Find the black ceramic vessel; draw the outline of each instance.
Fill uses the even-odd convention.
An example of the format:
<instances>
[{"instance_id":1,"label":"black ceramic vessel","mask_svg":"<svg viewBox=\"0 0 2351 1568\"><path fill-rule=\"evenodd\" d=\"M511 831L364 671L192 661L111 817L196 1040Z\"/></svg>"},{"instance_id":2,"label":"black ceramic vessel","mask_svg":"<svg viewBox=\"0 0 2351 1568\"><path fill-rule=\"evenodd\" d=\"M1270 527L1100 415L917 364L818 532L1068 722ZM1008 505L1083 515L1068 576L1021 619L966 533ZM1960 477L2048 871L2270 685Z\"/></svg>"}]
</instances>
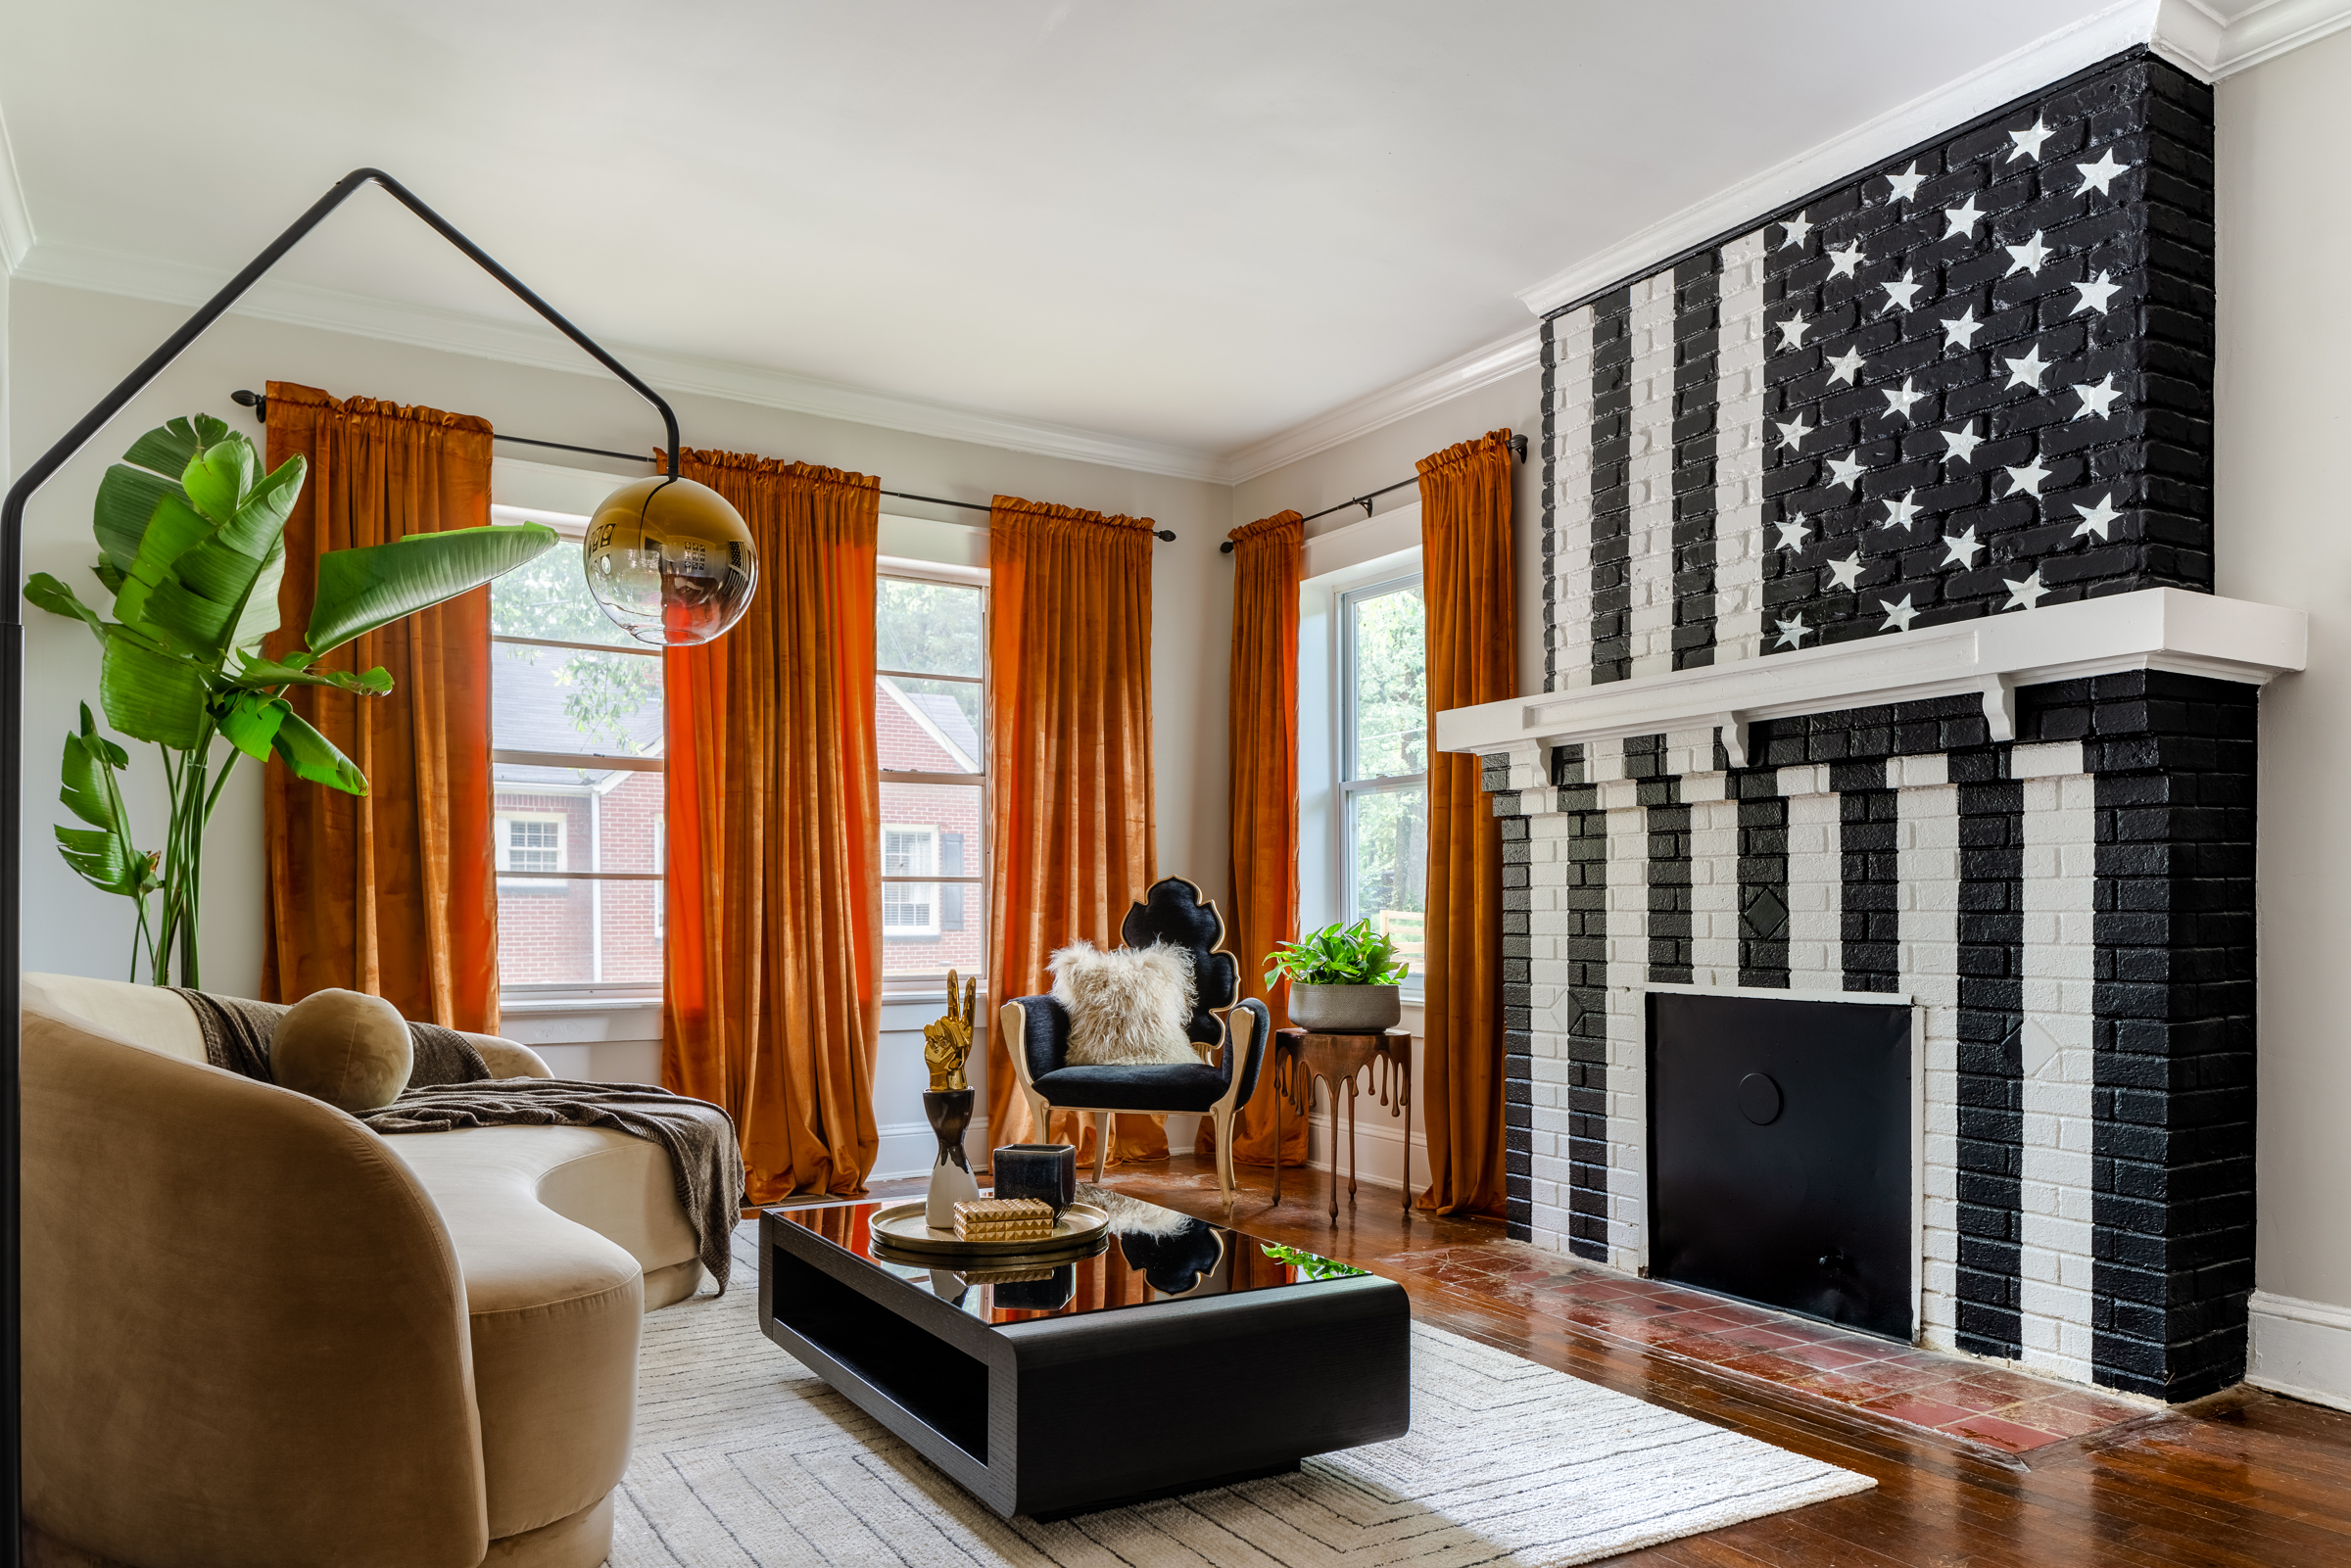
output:
<instances>
[{"instance_id":1,"label":"black ceramic vessel","mask_svg":"<svg viewBox=\"0 0 2351 1568\"><path fill-rule=\"evenodd\" d=\"M962 1141L973 1116L975 1091L963 1089L946 1091L926 1091L922 1098L927 1117L938 1140L939 1150L935 1165L952 1164L968 1172L970 1168Z\"/></svg>"},{"instance_id":2,"label":"black ceramic vessel","mask_svg":"<svg viewBox=\"0 0 2351 1568\"><path fill-rule=\"evenodd\" d=\"M1057 1218L1076 1198L1076 1147L1065 1143L1046 1144L1018 1144L996 1148L992 1153L993 1196L1002 1199L1036 1198L1050 1204Z\"/></svg>"}]
</instances>

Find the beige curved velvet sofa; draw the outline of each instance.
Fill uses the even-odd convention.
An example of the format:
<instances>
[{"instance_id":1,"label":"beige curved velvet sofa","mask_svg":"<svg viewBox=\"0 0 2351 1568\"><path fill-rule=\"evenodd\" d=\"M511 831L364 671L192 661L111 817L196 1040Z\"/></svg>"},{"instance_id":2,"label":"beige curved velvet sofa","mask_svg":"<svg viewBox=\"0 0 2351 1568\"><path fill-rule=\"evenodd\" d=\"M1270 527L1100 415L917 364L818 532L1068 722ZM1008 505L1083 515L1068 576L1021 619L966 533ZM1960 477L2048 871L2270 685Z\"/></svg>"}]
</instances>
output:
<instances>
[{"instance_id":1,"label":"beige curved velvet sofa","mask_svg":"<svg viewBox=\"0 0 2351 1568\"><path fill-rule=\"evenodd\" d=\"M694 1293L702 1270L660 1146L600 1128L518 1127L382 1137L321 1101L207 1067L193 1012L168 989L33 974L24 978L24 1480L36 1563L162 1568L592 1568L606 1558L611 1500L630 1451L641 1316ZM473 1036L499 1076L551 1076L537 1055L511 1041Z\"/></svg>"}]
</instances>

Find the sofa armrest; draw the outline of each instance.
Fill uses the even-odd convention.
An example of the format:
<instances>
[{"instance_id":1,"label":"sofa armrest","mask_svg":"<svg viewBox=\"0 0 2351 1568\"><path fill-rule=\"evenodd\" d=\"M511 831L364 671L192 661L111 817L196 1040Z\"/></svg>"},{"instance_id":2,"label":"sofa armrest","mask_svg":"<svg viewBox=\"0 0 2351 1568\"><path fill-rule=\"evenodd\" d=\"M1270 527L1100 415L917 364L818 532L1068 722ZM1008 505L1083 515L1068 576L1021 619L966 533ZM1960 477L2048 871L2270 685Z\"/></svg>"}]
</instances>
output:
<instances>
[{"instance_id":1,"label":"sofa armrest","mask_svg":"<svg viewBox=\"0 0 2351 1568\"><path fill-rule=\"evenodd\" d=\"M552 1079L554 1075L547 1063L533 1050L520 1042L500 1036L458 1031L481 1055L494 1079L528 1077Z\"/></svg>"},{"instance_id":2,"label":"sofa armrest","mask_svg":"<svg viewBox=\"0 0 2351 1568\"><path fill-rule=\"evenodd\" d=\"M489 1546L465 1284L433 1202L386 1142L335 1108L287 1090L140 1048L79 1019L24 1009L23 1016L23 1466L25 1515L52 1536L102 1557L134 1563L208 1562L285 1568L331 1562L351 1568L474 1568Z\"/></svg>"}]
</instances>

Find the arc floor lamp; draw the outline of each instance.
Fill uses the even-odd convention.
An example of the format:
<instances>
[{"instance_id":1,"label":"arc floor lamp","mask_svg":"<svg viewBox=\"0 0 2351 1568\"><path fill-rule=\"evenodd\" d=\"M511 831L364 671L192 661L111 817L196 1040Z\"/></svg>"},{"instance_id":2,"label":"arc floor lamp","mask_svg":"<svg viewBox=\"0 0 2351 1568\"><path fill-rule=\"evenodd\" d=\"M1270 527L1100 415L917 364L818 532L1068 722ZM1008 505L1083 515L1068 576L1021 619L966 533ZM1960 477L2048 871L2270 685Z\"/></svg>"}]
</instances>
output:
<instances>
[{"instance_id":1,"label":"arc floor lamp","mask_svg":"<svg viewBox=\"0 0 2351 1568\"><path fill-rule=\"evenodd\" d=\"M674 411L661 396L395 178L364 166L347 174L254 259L14 481L0 505L0 1393L8 1452L6 1536L0 1543L0 1562L13 1568L21 1561L22 1476L21 1218L21 1003L24 636L21 600L25 507L33 495L301 240L366 184L378 185L658 410L665 429L667 476L630 483L600 508L588 538L591 560L636 543L650 561L656 598L669 589L670 615L624 627L643 641L671 643L700 642L723 633L746 607L757 577L747 530L723 498L679 476L679 427ZM691 582L661 562L664 537L721 546L720 557L732 567ZM621 620L610 598L598 596Z\"/></svg>"}]
</instances>

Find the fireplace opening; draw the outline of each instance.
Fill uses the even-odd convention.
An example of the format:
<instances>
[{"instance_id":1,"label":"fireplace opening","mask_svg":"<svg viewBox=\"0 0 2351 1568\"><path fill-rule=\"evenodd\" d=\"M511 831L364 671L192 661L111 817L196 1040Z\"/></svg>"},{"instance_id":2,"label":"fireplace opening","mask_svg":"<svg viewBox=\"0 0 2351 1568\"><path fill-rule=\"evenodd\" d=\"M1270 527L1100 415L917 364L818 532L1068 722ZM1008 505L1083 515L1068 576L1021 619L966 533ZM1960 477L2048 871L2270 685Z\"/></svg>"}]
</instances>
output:
<instances>
[{"instance_id":1,"label":"fireplace opening","mask_svg":"<svg viewBox=\"0 0 2351 1568\"><path fill-rule=\"evenodd\" d=\"M1895 1005L1652 992L1649 997L1651 1276L1907 1341L1913 1337L1911 1009Z\"/></svg>"}]
</instances>

